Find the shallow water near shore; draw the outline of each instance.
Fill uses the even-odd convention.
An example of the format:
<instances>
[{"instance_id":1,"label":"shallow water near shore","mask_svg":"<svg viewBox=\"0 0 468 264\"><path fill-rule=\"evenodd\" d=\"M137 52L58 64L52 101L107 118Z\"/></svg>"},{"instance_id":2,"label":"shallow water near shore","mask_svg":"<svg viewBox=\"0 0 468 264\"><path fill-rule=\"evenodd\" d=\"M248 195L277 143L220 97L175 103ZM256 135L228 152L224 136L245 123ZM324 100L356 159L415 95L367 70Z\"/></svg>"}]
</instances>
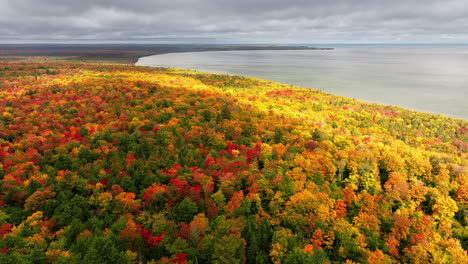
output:
<instances>
[{"instance_id":1,"label":"shallow water near shore","mask_svg":"<svg viewBox=\"0 0 468 264\"><path fill-rule=\"evenodd\" d=\"M468 45L444 45L398 46L376 45L374 46L337 46L332 50L225 51L173 53L144 57L139 59L136 65L162 67L188 68L204 72L232 74L260 78L310 88L318 89L332 94L345 96L365 101L399 106L424 112L434 113L468 120Z\"/></svg>"}]
</instances>

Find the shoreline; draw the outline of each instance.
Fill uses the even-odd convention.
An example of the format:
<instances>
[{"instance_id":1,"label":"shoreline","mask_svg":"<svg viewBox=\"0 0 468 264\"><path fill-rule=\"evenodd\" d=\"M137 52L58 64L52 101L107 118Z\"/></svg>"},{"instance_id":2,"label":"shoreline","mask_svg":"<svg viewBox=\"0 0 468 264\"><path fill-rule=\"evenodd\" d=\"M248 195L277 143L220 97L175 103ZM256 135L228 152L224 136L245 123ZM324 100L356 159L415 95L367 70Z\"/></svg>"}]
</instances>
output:
<instances>
[{"instance_id":1,"label":"shoreline","mask_svg":"<svg viewBox=\"0 0 468 264\"><path fill-rule=\"evenodd\" d=\"M224 67L225 63L213 64L213 62L208 63L211 67L206 68L194 62L188 61L179 65L176 63L171 63L180 60L184 61L185 56L175 54L173 55L164 55L164 59L150 59L153 56L143 57L138 61L137 66L156 67L163 67L187 69L213 74L225 74L235 76L242 76L250 78L255 78L265 80L270 80L284 84L314 89L318 89L330 94L342 96L349 98L354 98L369 103L392 106L396 106L413 111L437 115L464 120L468 120L462 109L452 111L451 108L443 109L435 107L425 107L422 102L417 102L420 104L410 104L406 101L391 97L391 95L387 98L392 98L392 100L386 100L380 96L371 96L363 97L363 92L356 88L353 94L342 92L328 90L328 87L320 86L304 83L299 83L287 78L279 78L280 75L262 74L261 70L259 74L253 69L252 71L236 70L240 67L233 67L230 72L229 67ZM204 55L197 55L194 54L195 58L201 57L202 62ZM313 57L315 53L304 52L303 54L309 54ZM324 52L324 54L329 54L333 57L335 53L330 53ZM458 106L458 101L454 101L454 105ZM215 67L215 65L219 66L219 69ZM352 82L350 87L354 87ZM254 65L258 67L255 63Z\"/></svg>"}]
</instances>

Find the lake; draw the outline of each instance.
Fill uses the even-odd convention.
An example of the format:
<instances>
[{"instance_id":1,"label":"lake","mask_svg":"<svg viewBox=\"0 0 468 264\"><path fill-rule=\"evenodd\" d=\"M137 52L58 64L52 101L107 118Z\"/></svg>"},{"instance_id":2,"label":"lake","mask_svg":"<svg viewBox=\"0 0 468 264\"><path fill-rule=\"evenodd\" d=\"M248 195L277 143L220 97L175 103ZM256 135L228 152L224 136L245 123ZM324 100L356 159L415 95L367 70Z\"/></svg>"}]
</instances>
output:
<instances>
[{"instance_id":1,"label":"lake","mask_svg":"<svg viewBox=\"0 0 468 264\"><path fill-rule=\"evenodd\" d=\"M468 45L417 45L399 46L385 45L353 46L339 45L333 50L292 50L222 51L171 53L140 58L136 64L143 66L188 68L204 72L239 75L271 80L303 87L318 89L333 94L354 98L365 101L399 106L419 111L439 114L468 120Z\"/></svg>"}]
</instances>

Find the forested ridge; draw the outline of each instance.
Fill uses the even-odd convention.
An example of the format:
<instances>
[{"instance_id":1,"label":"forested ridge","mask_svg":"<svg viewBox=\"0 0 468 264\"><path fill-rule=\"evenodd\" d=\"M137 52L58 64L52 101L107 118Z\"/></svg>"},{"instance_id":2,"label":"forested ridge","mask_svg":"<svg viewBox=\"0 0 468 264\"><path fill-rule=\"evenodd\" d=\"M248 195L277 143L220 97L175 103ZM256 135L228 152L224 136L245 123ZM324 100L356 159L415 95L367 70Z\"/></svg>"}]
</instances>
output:
<instances>
[{"instance_id":1,"label":"forested ridge","mask_svg":"<svg viewBox=\"0 0 468 264\"><path fill-rule=\"evenodd\" d=\"M0 67L0 263L467 263L468 233L468 121L406 110L401 108L367 103L318 91L256 79L175 69L80 63L11 63L3 61Z\"/></svg>"}]
</instances>

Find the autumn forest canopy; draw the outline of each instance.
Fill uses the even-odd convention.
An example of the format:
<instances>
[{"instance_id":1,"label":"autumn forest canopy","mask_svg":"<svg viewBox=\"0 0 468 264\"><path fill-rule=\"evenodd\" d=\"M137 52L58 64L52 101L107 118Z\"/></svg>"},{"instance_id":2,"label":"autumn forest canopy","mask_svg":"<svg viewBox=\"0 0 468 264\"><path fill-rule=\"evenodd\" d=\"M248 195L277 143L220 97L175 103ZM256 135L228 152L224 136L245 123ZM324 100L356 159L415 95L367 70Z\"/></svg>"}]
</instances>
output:
<instances>
[{"instance_id":1,"label":"autumn forest canopy","mask_svg":"<svg viewBox=\"0 0 468 264\"><path fill-rule=\"evenodd\" d=\"M11 62L1 61L0 66L0 263L362 263L466 263L468 244L468 121L415 112L396 107L371 104L318 91L263 80L174 69L102 64L72 63Z\"/></svg>"}]
</instances>

